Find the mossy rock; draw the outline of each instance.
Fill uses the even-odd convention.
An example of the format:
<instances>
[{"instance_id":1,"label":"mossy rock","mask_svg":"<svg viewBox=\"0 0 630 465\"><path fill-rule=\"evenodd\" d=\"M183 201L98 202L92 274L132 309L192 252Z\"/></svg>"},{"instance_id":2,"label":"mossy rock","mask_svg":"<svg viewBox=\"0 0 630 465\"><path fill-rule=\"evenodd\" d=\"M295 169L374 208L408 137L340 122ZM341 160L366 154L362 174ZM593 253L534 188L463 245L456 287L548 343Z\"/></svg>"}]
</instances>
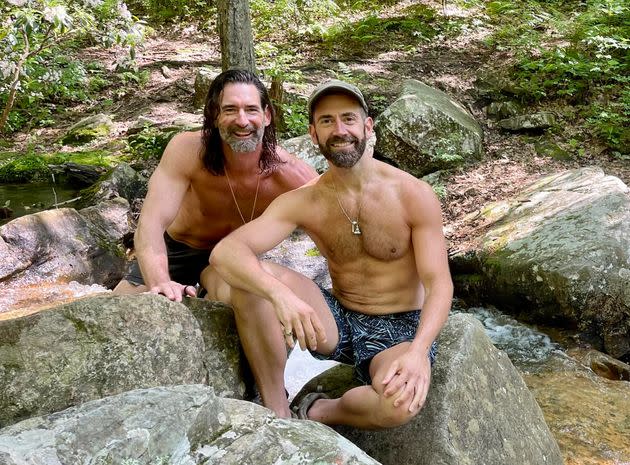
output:
<instances>
[{"instance_id":1,"label":"mossy rock","mask_svg":"<svg viewBox=\"0 0 630 465\"><path fill-rule=\"evenodd\" d=\"M74 145L78 145L86 143L98 138L109 135L113 127L113 121L107 115L99 114L81 120L70 128L66 134L61 140L62 144Z\"/></svg>"},{"instance_id":2,"label":"mossy rock","mask_svg":"<svg viewBox=\"0 0 630 465\"><path fill-rule=\"evenodd\" d=\"M12 160L0 167L0 183L23 183L51 179L52 171L48 166L48 162L40 155L25 155Z\"/></svg>"},{"instance_id":3,"label":"mossy rock","mask_svg":"<svg viewBox=\"0 0 630 465\"><path fill-rule=\"evenodd\" d=\"M28 154L24 155L12 153L4 161L0 155L0 183L21 183L52 180L53 170L50 165L63 165L69 163L73 163L79 165L88 165L107 168L113 167L119 159L106 151L95 151L67 152L60 152L49 154Z\"/></svg>"}]
</instances>

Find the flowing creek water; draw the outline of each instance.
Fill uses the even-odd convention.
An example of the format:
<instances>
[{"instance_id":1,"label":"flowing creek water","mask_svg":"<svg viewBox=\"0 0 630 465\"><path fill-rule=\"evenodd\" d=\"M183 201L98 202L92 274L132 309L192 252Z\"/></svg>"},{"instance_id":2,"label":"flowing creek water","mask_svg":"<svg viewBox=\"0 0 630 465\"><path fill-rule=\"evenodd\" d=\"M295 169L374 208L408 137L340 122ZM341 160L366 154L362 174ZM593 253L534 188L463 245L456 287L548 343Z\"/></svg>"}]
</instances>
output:
<instances>
[{"instance_id":1,"label":"flowing creek water","mask_svg":"<svg viewBox=\"0 0 630 465\"><path fill-rule=\"evenodd\" d=\"M521 374L540 406L551 431L556 439L563 454L566 465L630 465L630 381L612 381L601 377L566 354L566 348L554 341L546 334L490 307L476 307L464 309L455 307L453 313L463 312L472 314L483 324L488 335L498 349L505 351ZM312 377L334 365L334 362L320 362L298 349L291 354L286 371L287 388L292 396Z\"/></svg>"},{"instance_id":2,"label":"flowing creek water","mask_svg":"<svg viewBox=\"0 0 630 465\"><path fill-rule=\"evenodd\" d=\"M0 184L0 207L6 207L12 210L12 215L8 218L4 218L5 215L0 216L0 226L16 218L41 211L72 199L77 196L77 191L62 184L44 183L28 183L24 184Z\"/></svg>"}]
</instances>

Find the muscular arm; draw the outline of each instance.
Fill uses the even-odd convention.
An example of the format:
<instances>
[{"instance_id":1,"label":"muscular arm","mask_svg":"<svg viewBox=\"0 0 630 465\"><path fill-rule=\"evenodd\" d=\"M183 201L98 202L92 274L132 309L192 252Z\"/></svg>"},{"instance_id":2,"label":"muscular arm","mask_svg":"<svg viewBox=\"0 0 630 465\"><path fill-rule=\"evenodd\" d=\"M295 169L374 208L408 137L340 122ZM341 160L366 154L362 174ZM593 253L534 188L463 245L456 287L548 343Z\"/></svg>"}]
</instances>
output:
<instances>
[{"instance_id":1,"label":"muscular arm","mask_svg":"<svg viewBox=\"0 0 630 465\"><path fill-rule=\"evenodd\" d=\"M411 236L418 275L424 288L424 299L419 326L416 335L407 352L394 363L383 382L389 385L385 391L386 397L399 393L394 404L409 403L409 411L415 411L422 406L426 398L430 382L430 364L428 358L430 348L447 319L452 300L453 288L448 265L446 245L442 230L442 221L439 202L429 186L421 183L417 194L406 200L412 229Z\"/></svg>"},{"instance_id":2,"label":"muscular arm","mask_svg":"<svg viewBox=\"0 0 630 465\"><path fill-rule=\"evenodd\" d=\"M189 151L195 144L190 144L192 136L188 134L181 134L176 136L171 140L166 148L160 163L151 177L149 184L148 192L143 205L134 239L137 257L146 286L153 292L165 294L169 299L180 301L182 296L181 286L171 282L168 270L168 262L166 248L163 235L166 229L176 217L184 197L190 184L190 178L188 172L191 162L186 160L190 155Z\"/></svg>"},{"instance_id":3,"label":"muscular arm","mask_svg":"<svg viewBox=\"0 0 630 465\"><path fill-rule=\"evenodd\" d=\"M306 197L301 190L285 193L276 199L261 216L236 230L220 241L211 253L210 263L224 280L233 287L244 290L264 298L272 303L279 321L286 331L294 332L300 343L301 347L305 348L307 340L312 349L316 348L316 332L320 335L321 340L325 340L324 330L313 309L295 295L293 291L262 266L256 256L273 248L289 235L297 227L299 215L309 209L304 207Z\"/></svg>"}]
</instances>

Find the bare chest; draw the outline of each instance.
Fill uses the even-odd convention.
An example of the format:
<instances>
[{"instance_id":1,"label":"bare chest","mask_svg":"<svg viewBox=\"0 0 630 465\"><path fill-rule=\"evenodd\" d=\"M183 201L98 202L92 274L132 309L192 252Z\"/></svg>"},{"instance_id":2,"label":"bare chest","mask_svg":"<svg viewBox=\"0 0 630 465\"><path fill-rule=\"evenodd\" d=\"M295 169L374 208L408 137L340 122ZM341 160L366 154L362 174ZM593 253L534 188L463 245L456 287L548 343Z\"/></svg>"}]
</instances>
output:
<instances>
[{"instance_id":1,"label":"bare chest","mask_svg":"<svg viewBox=\"0 0 630 465\"><path fill-rule=\"evenodd\" d=\"M369 206L363 206L361 214L356 225L353 225L339 209L331 208L325 216L325 220L321 222L316 234L321 240L320 248L324 247L327 258L336 263L346 263L365 258L369 258L381 261L390 261L397 260L409 253L411 245L411 231L404 219L401 211L397 208L387 208L379 203Z\"/></svg>"}]
</instances>

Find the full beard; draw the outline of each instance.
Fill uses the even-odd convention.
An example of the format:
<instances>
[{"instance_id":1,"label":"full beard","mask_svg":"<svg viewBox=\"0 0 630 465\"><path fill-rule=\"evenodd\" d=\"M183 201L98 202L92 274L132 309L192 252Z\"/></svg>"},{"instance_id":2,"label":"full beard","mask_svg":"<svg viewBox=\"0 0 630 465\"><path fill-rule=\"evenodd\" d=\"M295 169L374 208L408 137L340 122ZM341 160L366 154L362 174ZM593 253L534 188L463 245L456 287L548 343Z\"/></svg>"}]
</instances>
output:
<instances>
[{"instance_id":1,"label":"full beard","mask_svg":"<svg viewBox=\"0 0 630 465\"><path fill-rule=\"evenodd\" d=\"M365 151L366 143L366 138L359 139L353 136L332 136L324 144L318 143L320 150L325 158L335 166L341 168L351 168L359 161ZM354 144L354 147L350 150L338 150L332 145L340 142L349 142Z\"/></svg>"},{"instance_id":2,"label":"full beard","mask_svg":"<svg viewBox=\"0 0 630 465\"><path fill-rule=\"evenodd\" d=\"M252 125L245 126L247 127L230 126L226 128L219 128L219 132L222 140L229 145L229 146L234 152L241 153L254 151L262 141L264 133L264 127L256 127ZM236 134L239 132L244 132L246 131L253 131L249 137L245 138L238 137Z\"/></svg>"}]
</instances>

